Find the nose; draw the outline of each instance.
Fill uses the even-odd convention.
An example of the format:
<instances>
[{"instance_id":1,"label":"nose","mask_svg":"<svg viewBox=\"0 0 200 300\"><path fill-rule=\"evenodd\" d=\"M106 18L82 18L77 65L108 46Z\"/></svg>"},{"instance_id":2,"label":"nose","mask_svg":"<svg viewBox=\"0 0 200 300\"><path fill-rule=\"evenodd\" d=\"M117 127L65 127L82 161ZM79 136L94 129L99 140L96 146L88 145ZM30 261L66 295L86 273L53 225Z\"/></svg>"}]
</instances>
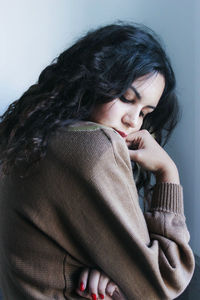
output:
<instances>
[{"instance_id":1,"label":"nose","mask_svg":"<svg viewBox=\"0 0 200 300\"><path fill-rule=\"evenodd\" d=\"M140 114L139 112L129 113L131 112L127 113L123 116L123 123L129 126L130 127L134 128L138 127L140 119L139 113Z\"/></svg>"}]
</instances>

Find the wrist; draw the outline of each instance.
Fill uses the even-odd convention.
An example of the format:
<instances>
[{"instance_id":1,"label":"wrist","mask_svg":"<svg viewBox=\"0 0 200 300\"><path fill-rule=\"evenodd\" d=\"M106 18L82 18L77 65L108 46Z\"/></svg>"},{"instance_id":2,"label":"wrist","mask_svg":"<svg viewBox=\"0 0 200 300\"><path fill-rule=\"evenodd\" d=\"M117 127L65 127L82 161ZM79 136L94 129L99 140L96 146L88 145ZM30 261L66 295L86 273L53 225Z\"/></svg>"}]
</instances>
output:
<instances>
[{"instance_id":1,"label":"wrist","mask_svg":"<svg viewBox=\"0 0 200 300\"><path fill-rule=\"evenodd\" d=\"M179 173L177 168L173 161L172 163L167 166L164 167L158 170L155 174L156 179L156 183L166 182L171 183L180 184L180 182Z\"/></svg>"}]
</instances>

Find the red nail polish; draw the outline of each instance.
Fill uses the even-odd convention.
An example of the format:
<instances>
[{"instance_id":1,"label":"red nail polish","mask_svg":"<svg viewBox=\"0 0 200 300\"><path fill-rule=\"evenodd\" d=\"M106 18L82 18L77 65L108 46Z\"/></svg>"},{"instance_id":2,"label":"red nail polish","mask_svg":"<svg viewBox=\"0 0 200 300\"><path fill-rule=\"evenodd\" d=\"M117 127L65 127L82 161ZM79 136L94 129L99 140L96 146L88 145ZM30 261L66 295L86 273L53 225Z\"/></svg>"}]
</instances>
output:
<instances>
[{"instance_id":1,"label":"red nail polish","mask_svg":"<svg viewBox=\"0 0 200 300\"><path fill-rule=\"evenodd\" d=\"M99 294L101 299L104 299L104 295L103 294Z\"/></svg>"},{"instance_id":2,"label":"red nail polish","mask_svg":"<svg viewBox=\"0 0 200 300\"><path fill-rule=\"evenodd\" d=\"M80 287L80 291L84 291L85 290L85 286L84 286L83 282L81 282Z\"/></svg>"},{"instance_id":3,"label":"red nail polish","mask_svg":"<svg viewBox=\"0 0 200 300\"><path fill-rule=\"evenodd\" d=\"M92 299L95 300L97 300L96 294L92 293L91 296L92 294Z\"/></svg>"}]
</instances>

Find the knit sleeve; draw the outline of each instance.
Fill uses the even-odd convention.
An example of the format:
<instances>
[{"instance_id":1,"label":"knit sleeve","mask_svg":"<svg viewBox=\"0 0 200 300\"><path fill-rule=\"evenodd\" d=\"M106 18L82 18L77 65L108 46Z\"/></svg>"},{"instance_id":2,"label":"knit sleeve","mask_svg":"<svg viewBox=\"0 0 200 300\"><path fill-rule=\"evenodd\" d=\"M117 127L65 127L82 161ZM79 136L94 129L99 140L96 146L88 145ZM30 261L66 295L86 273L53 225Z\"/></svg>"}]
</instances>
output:
<instances>
[{"instance_id":1,"label":"knit sleeve","mask_svg":"<svg viewBox=\"0 0 200 300\"><path fill-rule=\"evenodd\" d=\"M161 299L173 299L182 293L188 284L192 276L194 268L194 260L192 251L189 245L189 236L183 211L182 186L170 183L162 183L155 186L153 195L152 204L148 212L143 215L139 205L137 193L133 177L127 148L121 136L102 130L87 132L69 132L67 138L63 138L54 144L55 180L51 185L52 195L56 195L56 205L62 221L63 238L59 242L74 258L80 261L81 253L90 261L92 266L104 271L121 289L128 300L136 299L146 299L150 300ZM71 236L71 245L73 240L73 247L69 246L69 231ZM54 191L57 185L56 194Z\"/></svg>"}]
</instances>

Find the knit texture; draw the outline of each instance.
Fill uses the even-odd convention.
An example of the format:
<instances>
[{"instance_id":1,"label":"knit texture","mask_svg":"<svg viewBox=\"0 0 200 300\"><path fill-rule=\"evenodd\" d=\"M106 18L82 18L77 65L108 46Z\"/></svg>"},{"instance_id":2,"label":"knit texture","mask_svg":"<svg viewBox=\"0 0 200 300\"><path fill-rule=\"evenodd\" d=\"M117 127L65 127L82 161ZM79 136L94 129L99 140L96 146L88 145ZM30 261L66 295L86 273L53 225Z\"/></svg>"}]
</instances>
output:
<instances>
[{"instance_id":1,"label":"knit texture","mask_svg":"<svg viewBox=\"0 0 200 300\"><path fill-rule=\"evenodd\" d=\"M183 203L182 198L183 200L183 193L182 186L170 183L160 183L155 186L150 210L152 211L155 210L159 211L159 210L163 211L176 213L184 215Z\"/></svg>"},{"instance_id":2,"label":"knit texture","mask_svg":"<svg viewBox=\"0 0 200 300\"><path fill-rule=\"evenodd\" d=\"M23 179L14 174L3 179L0 184L0 209L1 213L0 224L0 283L5 300L21 300L82 299L75 292L81 270L85 267L95 268L103 271L119 286L119 292L114 293L113 300L159 300L174 299L183 292L190 281L194 270L194 259L192 251L188 243L190 238L185 221L183 206L182 187L172 183L162 183L155 186L151 206L144 215L140 208L137 191L133 177L129 153L124 139L113 129L91 122L81 122L56 132L52 137L49 143L46 157L34 168L28 177Z\"/></svg>"}]
</instances>

